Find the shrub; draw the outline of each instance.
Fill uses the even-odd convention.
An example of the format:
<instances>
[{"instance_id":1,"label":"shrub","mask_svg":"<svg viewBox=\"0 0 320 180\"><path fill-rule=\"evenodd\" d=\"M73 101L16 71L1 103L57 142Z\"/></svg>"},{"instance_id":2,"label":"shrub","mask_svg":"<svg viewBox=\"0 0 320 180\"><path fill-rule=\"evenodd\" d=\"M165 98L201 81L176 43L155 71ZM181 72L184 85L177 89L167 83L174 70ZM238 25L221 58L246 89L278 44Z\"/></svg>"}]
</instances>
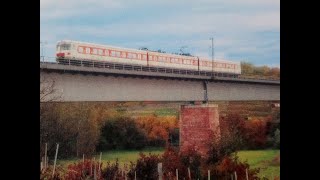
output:
<instances>
[{"instance_id":1,"label":"shrub","mask_svg":"<svg viewBox=\"0 0 320 180\"><path fill-rule=\"evenodd\" d=\"M160 157L157 155L148 154L150 155L148 156L142 153L140 153L139 156L140 156L136 163L136 164L132 162L130 164L130 169L128 173L128 177L131 179L134 179L135 173L136 171L136 175L138 179L144 180L148 180L157 179L158 177L157 167L159 162L160 162Z\"/></svg>"},{"instance_id":2,"label":"shrub","mask_svg":"<svg viewBox=\"0 0 320 180\"><path fill-rule=\"evenodd\" d=\"M233 156L230 157L230 156L225 157L214 167L213 172L211 176L214 179L226 179L230 178L231 174L234 178L234 172L236 172L238 180L239 179L246 179L246 169L248 173L248 178L251 180L255 180L259 179L258 174L260 170L258 169L250 169L250 167L248 163L246 162L240 162L238 159L237 155L233 155Z\"/></svg>"},{"instance_id":3,"label":"shrub","mask_svg":"<svg viewBox=\"0 0 320 180\"><path fill-rule=\"evenodd\" d=\"M86 160L83 162L84 161L80 161L76 163L68 165L67 170L67 172L65 176L65 179L72 180L85 179L97 177L97 179L102 180L101 174L102 162L99 167L99 163L95 161L90 160Z\"/></svg>"},{"instance_id":4,"label":"shrub","mask_svg":"<svg viewBox=\"0 0 320 180\"><path fill-rule=\"evenodd\" d=\"M118 158L115 163L113 163L107 162L106 169L105 167L102 171L102 178L105 179L118 179L122 178L122 174L119 167Z\"/></svg>"},{"instance_id":5,"label":"shrub","mask_svg":"<svg viewBox=\"0 0 320 180\"><path fill-rule=\"evenodd\" d=\"M61 166L56 166L55 171L54 177L53 175L52 177L53 170L53 166L50 166L45 170L40 171L40 180L61 180L65 179L63 177L64 171Z\"/></svg>"},{"instance_id":6,"label":"shrub","mask_svg":"<svg viewBox=\"0 0 320 180\"><path fill-rule=\"evenodd\" d=\"M267 136L266 121L257 119L252 119L254 120L247 121L246 123L245 140L248 148L251 149L258 149L265 148L267 144Z\"/></svg>"},{"instance_id":7,"label":"shrub","mask_svg":"<svg viewBox=\"0 0 320 180\"><path fill-rule=\"evenodd\" d=\"M230 114L224 118L222 117L220 125L221 133L221 139L225 141L228 141L230 146L230 148L232 144L232 149L238 149L243 148L245 144L244 140L244 136L246 131L246 120L238 115L239 114Z\"/></svg>"},{"instance_id":8,"label":"shrub","mask_svg":"<svg viewBox=\"0 0 320 180\"><path fill-rule=\"evenodd\" d=\"M144 132L136 126L135 121L127 117L118 117L118 118L111 120L105 121L105 124L103 125L101 134L99 144L97 148L98 150L123 149L141 149L145 146L146 142L146 136Z\"/></svg>"},{"instance_id":9,"label":"shrub","mask_svg":"<svg viewBox=\"0 0 320 180\"><path fill-rule=\"evenodd\" d=\"M160 117L153 115L147 115L149 116L139 117L135 120L139 128L146 132L147 138L147 142L149 146L159 146L163 147L167 141L169 137L169 131L171 131L175 128L178 128L178 120L176 116L160 116Z\"/></svg>"},{"instance_id":10,"label":"shrub","mask_svg":"<svg viewBox=\"0 0 320 180\"><path fill-rule=\"evenodd\" d=\"M170 147L168 147L162 156L163 170L163 174L165 179L169 179L177 177L176 176L176 169L178 169L179 177L187 177L187 169L184 165L181 160L181 157L178 151Z\"/></svg>"},{"instance_id":11,"label":"shrub","mask_svg":"<svg viewBox=\"0 0 320 180\"><path fill-rule=\"evenodd\" d=\"M281 130L277 129L274 134L274 147L276 148L280 148L280 131Z\"/></svg>"},{"instance_id":12,"label":"shrub","mask_svg":"<svg viewBox=\"0 0 320 180\"><path fill-rule=\"evenodd\" d=\"M191 179L201 179L201 170L200 172L201 163L203 162L203 158L201 156L194 148L190 148L180 154L180 159L183 165L188 168L189 167L190 169ZM187 175L186 177L188 177Z\"/></svg>"}]
</instances>

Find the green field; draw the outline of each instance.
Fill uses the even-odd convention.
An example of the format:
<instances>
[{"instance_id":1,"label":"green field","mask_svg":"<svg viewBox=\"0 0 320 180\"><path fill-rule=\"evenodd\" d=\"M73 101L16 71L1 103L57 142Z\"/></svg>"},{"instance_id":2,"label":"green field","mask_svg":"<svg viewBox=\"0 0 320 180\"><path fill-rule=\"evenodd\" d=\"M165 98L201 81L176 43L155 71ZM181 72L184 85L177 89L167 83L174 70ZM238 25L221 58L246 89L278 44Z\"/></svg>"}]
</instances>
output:
<instances>
[{"instance_id":1,"label":"green field","mask_svg":"<svg viewBox=\"0 0 320 180\"><path fill-rule=\"evenodd\" d=\"M272 175L275 177L280 175L280 164L273 165L271 162L276 156L280 154L280 150L257 150L253 151L238 151L239 160L248 162L251 168L260 168L259 177L266 177L270 179ZM102 153L102 161L105 165L107 161L115 162L117 158L122 167L125 163L129 164L131 160L134 162L138 159L140 151L131 150L133 151L123 150L116 150L114 151L107 151ZM70 164L80 159L66 159L64 160L60 160L56 163L65 167ZM150 153L159 155L163 153L164 149L152 149L148 149L141 151L146 154ZM99 159L99 154L94 158Z\"/></svg>"},{"instance_id":2,"label":"green field","mask_svg":"<svg viewBox=\"0 0 320 180\"><path fill-rule=\"evenodd\" d=\"M127 164L131 163L129 162L131 161L135 162L138 158L139 157L139 153L142 152L145 154L150 154L148 153L160 155L161 154L164 152L164 149L160 148L150 148L141 151L135 150L119 150L107 151L102 153L102 160L103 164L107 164L105 163L109 161L111 162L115 162L117 158L119 163L122 167L125 163ZM74 159L69 159L61 160L57 162L59 165L66 166L80 159L72 158ZM100 158L99 155L97 155L95 156L96 160Z\"/></svg>"},{"instance_id":3,"label":"green field","mask_svg":"<svg viewBox=\"0 0 320 180\"><path fill-rule=\"evenodd\" d=\"M280 164L275 163L273 165L272 161L276 156L280 155L280 151L278 150L256 150L254 151L239 151L238 154L240 160L243 161L247 160L247 161L251 168L260 168L260 174L259 172L260 177L266 177L270 179L271 179L272 174L274 177L278 176L279 178L280 174Z\"/></svg>"}]
</instances>

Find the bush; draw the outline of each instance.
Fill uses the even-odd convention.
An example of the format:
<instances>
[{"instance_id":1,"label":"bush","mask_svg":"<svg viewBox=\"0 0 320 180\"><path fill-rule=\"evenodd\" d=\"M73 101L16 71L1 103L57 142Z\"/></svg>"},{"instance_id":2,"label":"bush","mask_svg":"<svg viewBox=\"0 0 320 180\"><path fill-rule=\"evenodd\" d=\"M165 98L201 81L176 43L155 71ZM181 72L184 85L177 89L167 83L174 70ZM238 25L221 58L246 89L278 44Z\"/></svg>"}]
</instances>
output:
<instances>
[{"instance_id":1,"label":"bush","mask_svg":"<svg viewBox=\"0 0 320 180\"><path fill-rule=\"evenodd\" d=\"M266 121L264 120L254 119L246 122L246 127L245 136L246 146L250 149L261 149L266 147L267 143L267 134Z\"/></svg>"},{"instance_id":2,"label":"bush","mask_svg":"<svg viewBox=\"0 0 320 180\"><path fill-rule=\"evenodd\" d=\"M144 132L136 126L135 121L127 117L118 117L118 118L110 120L105 121L105 123L102 128L99 143L97 149L100 151L108 150L113 149L140 149L144 148L147 140Z\"/></svg>"},{"instance_id":3,"label":"bush","mask_svg":"<svg viewBox=\"0 0 320 180\"><path fill-rule=\"evenodd\" d=\"M118 158L115 163L113 163L107 162L106 169L105 167L102 171L102 178L105 179L118 179L122 178L122 175L119 167Z\"/></svg>"},{"instance_id":4,"label":"bush","mask_svg":"<svg viewBox=\"0 0 320 180\"><path fill-rule=\"evenodd\" d=\"M165 179L171 179L176 177L176 169L178 169L179 177L187 177L187 170L186 166L182 163L180 155L178 151L170 147L168 147L162 156L163 170L163 174Z\"/></svg>"},{"instance_id":5,"label":"bush","mask_svg":"<svg viewBox=\"0 0 320 180\"><path fill-rule=\"evenodd\" d=\"M218 165L214 167L212 175L210 174L212 179L229 179L231 175L234 177L234 173L235 171L237 175L237 179L246 179L246 169L248 173L248 178L251 180L255 180L259 179L258 176L257 176L260 170L258 169L250 169L250 167L248 163L246 162L240 162L238 159L237 155L233 155L235 156L229 156L225 157L220 161Z\"/></svg>"},{"instance_id":6,"label":"bush","mask_svg":"<svg viewBox=\"0 0 320 180\"><path fill-rule=\"evenodd\" d=\"M146 132L148 145L151 146L163 147L166 143L169 138L169 131L171 131L175 128L178 128L178 120L176 116L165 116L148 115L149 116L139 117L135 120L139 128Z\"/></svg>"},{"instance_id":7,"label":"bush","mask_svg":"<svg viewBox=\"0 0 320 180\"><path fill-rule=\"evenodd\" d=\"M55 172L54 176L52 176L53 170L53 166L49 166L46 170L40 171L40 180L61 180L65 179L63 177L64 171L60 166L56 166Z\"/></svg>"},{"instance_id":8,"label":"bush","mask_svg":"<svg viewBox=\"0 0 320 180\"><path fill-rule=\"evenodd\" d=\"M221 161L224 158L231 155L233 153L237 150L237 148L233 143L233 139L231 138L227 138L223 139L219 140L221 141L212 142L208 152L208 156L206 162L209 165L215 165Z\"/></svg>"},{"instance_id":9,"label":"bush","mask_svg":"<svg viewBox=\"0 0 320 180\"><path fill-rule=\"evenodd\" d=\"M83 162L84 161L80 161L80 162L68 165L67 170L67 172L65 176L65 179L71 180L86 179L91 179L95 176L100 180L104 179L101 176L101 172L102 162L99 167L99 163L95 161L90 160L86 160Z\"/></svg>"},{"instance_id":10,"label":"bush","mask_svg":"<svg viewBox=\"0 0 320 180\"><path fill-rule=\"evenodd\" d=\"M277 129L274 134L274 147L279 149L280 147L280 131L281 130Z\"/></svg>"},{"instance_id":11,"label":"bush","mask_svg":"<svg viewBox=\"0 0 320 180\"><path fill-rule=\"evenodd\" d=\"M148 154L150 155L148 156L142 153L140 153L139 156L140 156L135 165L133 162L131 162L129 171L128 176L130 179L134 179L135 173L136 172L137 179L143 180L147 180L158 179L158 175L157 168L158 164L160 161L160 157L157 155Z\"/></svg>"},{"instance_id":12,"label":"bush","mask_svg":"<svg viewBox=\"0 0 320 180\"><path fill-rule=\"evenodd\" d=\"M203 159L199 153L193 148L191 149L189 149L184 152L183 151L180 155L180 159L183 165L187 168L189 167L190 169L191 179L201 179L201 172L200 170L201 166L201 162L203 162ZM188 177L187 175L186 177Z\"/></svg>"},{"instance_id":13,"label":"bush","mask_svg":"<svg viewBox=\"0 0 320 180\"><path fill-rule=\"evenodd\" d=\"M244 137L246 130L246 120L242 117L241 117L237 114L230 114L224 118L222 117L220 124L221 132L221 139L225 141L226 144L228 142L229 145L232 150L244 148L245 144L245 137Z\"/></svg>"}]
</instances>

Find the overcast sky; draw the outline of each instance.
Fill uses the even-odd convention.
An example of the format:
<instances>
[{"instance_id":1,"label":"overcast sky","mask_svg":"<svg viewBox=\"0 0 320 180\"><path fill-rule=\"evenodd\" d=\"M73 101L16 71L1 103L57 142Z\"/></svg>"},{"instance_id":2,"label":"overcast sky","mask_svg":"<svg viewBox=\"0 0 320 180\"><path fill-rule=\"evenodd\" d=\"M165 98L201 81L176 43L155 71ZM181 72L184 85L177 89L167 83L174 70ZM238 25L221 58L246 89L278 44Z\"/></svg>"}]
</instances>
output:
<instances>
[{"instance_id":1,"label":"overcast sky","mask_svg":"<svg viewBox=\"0 0 320 180\"><path fill-rule=\"evenodd\" d=\"M43 49L45 56L55 57L55 46L57 41L65 39L118 46L137 49L142 46L154 50L160 49L169 52L178 52L184 46L184 52L188 52L194 55L206 57L211 59L211 42L210 37L214 37L214 59L224 59L238 61L246 61L258 65L280 66L280 0L161 0L155 1L143 0L40 0L40 39L47 42Z\"/></svg>"}]
</instances>

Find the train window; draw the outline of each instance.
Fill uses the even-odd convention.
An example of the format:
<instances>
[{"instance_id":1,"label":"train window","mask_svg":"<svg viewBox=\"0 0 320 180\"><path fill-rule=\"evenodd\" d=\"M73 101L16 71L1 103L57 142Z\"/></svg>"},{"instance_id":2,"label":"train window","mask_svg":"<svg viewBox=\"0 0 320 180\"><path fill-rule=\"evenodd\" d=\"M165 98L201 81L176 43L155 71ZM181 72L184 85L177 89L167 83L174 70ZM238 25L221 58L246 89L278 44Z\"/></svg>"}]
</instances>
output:
<instances>
[{"instance_id":1,"label":"train window","mask_svg":"<svg viewBox=\"0 0 320 180\"><path fill-rule=\"evenodd\" d=\"M86 54L90 54L90 48L88 46L86 49Z\"/></svg>"},{"instance_id":2,"label":"train window","mask_svg":"<svg viewBox=\"0 0 320 180\"><path fill-rule=\"evenodd\" d=\"M149 58L150 62L151 61L153 60L153 56L150 55Z\"/></svg>"},{"instance_id":3,"label":"train window","mask_svg":"<svg viewBox=\"0 0 320 180\"><path fill-rule=\"evenodd\" d=\"M138 54L137 56L137 60L138 58L140 61L141 57L141 54Z\"/></svg>"},{"instance_id":4,"label":"train window","mask_svg":"<svg viewBox=\"0 0 320 180\"><path fill-rule=\"evenodd\" d=\"M60 46L58 44L56 47L56 51L59 51L60 50Z\"/></svg>"},{"instance_id":5,"label":"train window","mask_svg":"<svg viewBox=\"0 0 320 180\"><path fill-rule=\"evenodd\" d=\"M116 51L116 56L119 57L120 57L121 53L120 51Z\"/></svg>"},{"instance_id":6,"label":"train window","mask_svg":"<svg viewBox=\"0 0 320 180\"><path fill-rule=\"evenodd\" d=\"M102 49L98 49L98 53L99 55L103 55L103 50Z\"/></svg>"},{"instance_id":7,"label":"train window","mask_svg":"<svg viewBox=\"0 0 320 180\"><path fill-rule=\"evenodd\" d=\"M142 55L142 59L145 60L147 59L147 56L146 55Z\"/></svg>"},{"instance_id":8,"label":"train window","mask_svg":"<svg viewBox=\"0 0 320 180\"><path fill-rule=\"evenodd\" d=\"M71 44L61 44L60 47L61 50L70 50L71 48Z\"/></svg>"},{"instance_id":9,"label":"train window","mask_svg":"<svg viewBox=\"0 0 320 180\"><path fill-rule=\"evenodd\" d=\"M83 47L78 47L78 51L79 53L83 53L84 49L83 51Z\"/></svg>"},{"instance_id":10,"label":"train window","mask_svg":"<svg viewBox=\"0 0 320 180\"><path fill-rule=\"evenodd\" d=\"M98 54L98 50L96 48L92 48L92 49L91 53L95 55Z\"/></svg>"},{"instance_id":11,"label":"train window","mask_svg":"<svg viewBox=\"0 0 320 180\"><path fill-rule=\"evenodd\" d=\"M106 49L102 50L104 51L104 55L107 56L109 56L109 51Z\"/></svg>"},{"instance_id":12,"label":"train window","mask_svg":"<svg viewBox=\"0 0 320 180\"><path fill-rule=\"evenodd\" d=\"M121 56L122 58L126 58L126 52L121 52Z\"/></svg>"}]
</instances>

